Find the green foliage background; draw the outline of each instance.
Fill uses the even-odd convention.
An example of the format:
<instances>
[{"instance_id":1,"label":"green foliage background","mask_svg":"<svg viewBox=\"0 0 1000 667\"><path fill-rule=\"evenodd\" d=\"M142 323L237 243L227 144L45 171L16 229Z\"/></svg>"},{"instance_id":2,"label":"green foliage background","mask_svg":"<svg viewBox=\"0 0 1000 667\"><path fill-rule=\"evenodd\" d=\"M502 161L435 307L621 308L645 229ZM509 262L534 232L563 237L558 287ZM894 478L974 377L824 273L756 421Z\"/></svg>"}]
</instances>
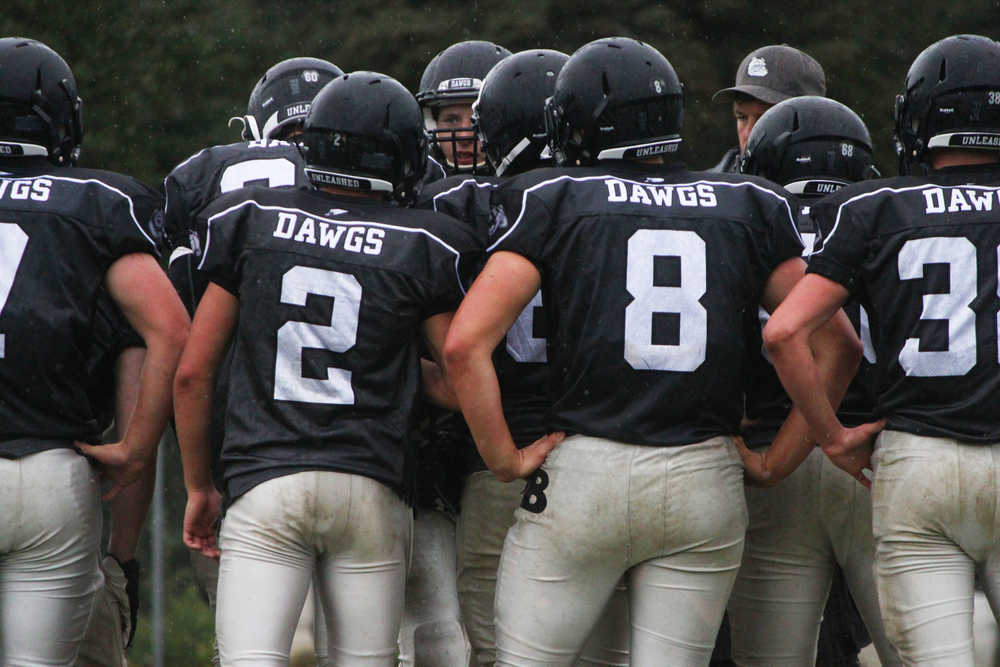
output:
<instances>
[{"instance_id":1,"label":"green foliage background","mask_svg":"<svg viewBox=\"0 0 1000 667\"><path fill-rule=\"evenodd\" d=\"M84 102L86 136L81 164L127 172L156 185L174 165L205 146L238 140L238 129L226 127L228 118L241 114L254 83L268 66L287 57L306 55L327 58L348 71L364 69L390 73L414 91L425 63L447 44L467 39L489 39L512 49L555 48L569 53L591 39L612 35L636 36L661 50L672 62L686 87L685 160L696 169L711 166L736 139L729 107L711 102L711 93L732 83L737 65L747 52L766 43L788 43L807 51L826 67L829 95L853 107L869 125L882 173L896 172L891 146L890 109L909 63L928 43L962 31L1000 38L1000 6L991 0L915 4L904 0L821 2L710 0L703 2L638 2L634 0L467 2L385 0L381 2L302 0L284 3L244 0L214 3L190 0L88 1L10 0L0 9L0 35L20 35L42 40L61 53L74 68ZM175 448L165 481L169 500L168 665L207 664L212 618L194 589L179 531L184 501ZM143 617L132 664L150 663L149 620Z\"/></svg>"}]
</instances>

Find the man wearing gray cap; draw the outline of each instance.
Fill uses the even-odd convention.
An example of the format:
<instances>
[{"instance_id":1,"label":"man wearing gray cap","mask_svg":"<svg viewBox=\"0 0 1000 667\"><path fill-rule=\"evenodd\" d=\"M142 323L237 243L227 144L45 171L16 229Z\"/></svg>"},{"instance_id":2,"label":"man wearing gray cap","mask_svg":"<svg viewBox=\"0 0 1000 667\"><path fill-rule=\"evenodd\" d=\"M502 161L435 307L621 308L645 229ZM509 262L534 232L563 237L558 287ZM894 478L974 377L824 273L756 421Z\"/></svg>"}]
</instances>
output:
<instances>
[{"instance_id":1,"label":"man wearing gray cap","mask_svg":"<svg viewBox=\"0 0 1000 667\"><path fill-rule=\"evenodd\" d=\"M737 128L739 148L731 148L711 171L722 172L737 172L740 157L745 147L747 139L757 120L770 107L786 99L803 95L826 96L825 74L820 64L808 54L787 45L767 45L754 50L744 58L738 69L734 86L720 90L714 94L713 101L731 99Z\"/></svg>"},{"instance_id":2,"label":"man wearing gray cap","mask_svg":"<svg viewBox=\"0 0 1000 667\"><path fill-rule=\"evenodd\" d=\"M731 148L711 171L720 172L737 172L749 136L758 119L771 107L787 99L804 95L826 96L826 82L823 68L814 58L799 49L782 44L760 47L748 54L740 64L736 74L734 86L720 90L713 95L713 101L731 100L737 129L738 147ZM821 628L817 654L817 665L858 665L857 651L871 641L859 616L842 575L838 568L830 593ZM725 651L725 636L715 651L717 660Z\"/></svg>"}]
</instances>

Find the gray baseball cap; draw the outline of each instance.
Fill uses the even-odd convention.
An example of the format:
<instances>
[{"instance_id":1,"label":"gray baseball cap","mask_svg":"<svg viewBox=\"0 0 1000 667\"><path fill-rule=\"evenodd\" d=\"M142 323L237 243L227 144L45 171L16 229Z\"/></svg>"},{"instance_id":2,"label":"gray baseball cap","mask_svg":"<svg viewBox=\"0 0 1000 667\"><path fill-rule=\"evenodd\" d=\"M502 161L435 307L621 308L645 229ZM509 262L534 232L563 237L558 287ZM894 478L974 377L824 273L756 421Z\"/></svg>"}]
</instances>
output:
<instances>
[{"instance_id":1,"label":"gray baseball cap","mask_svg":"<svg viewBox=\"0 0 1000 667\"><path fill-rule=\"evenodd\" d=\"M787 45L768 45L755 50L744 58L738 69L734 86L720 90L713 95L713 101L728 94L742 93L771 105L790 98L805 95L826 96L825 74L819 63L806 53Z\"/></svg>"}]
</instances>

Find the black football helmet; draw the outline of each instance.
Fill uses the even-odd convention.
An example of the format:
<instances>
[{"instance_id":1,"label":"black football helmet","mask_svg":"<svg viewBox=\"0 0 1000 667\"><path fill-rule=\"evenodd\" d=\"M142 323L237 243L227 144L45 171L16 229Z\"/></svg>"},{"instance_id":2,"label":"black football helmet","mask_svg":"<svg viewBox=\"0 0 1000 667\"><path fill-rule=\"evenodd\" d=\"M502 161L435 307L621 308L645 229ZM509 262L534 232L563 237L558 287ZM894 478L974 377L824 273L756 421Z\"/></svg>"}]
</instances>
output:
<instances>
[{"instance_id":1,"label":"black football helmet","mask_svg":"<svg viewBox=\"0 0 1000 667\"><path fill-rule=\"evenodd\" d=\"M613 37L592 41L573 53L558 75L553 96L546 102L546 122L550 146L558 165L585 164L604 159L646 158L676 152L681 139L679 134L683 118L683 88L673 68L666 58L650 45L631 38Z\"/></svg>"},{"instance_id":2,"label":"black football helmet","mask_svg":"<svg viewBox=\"0 0 1000 667\"><path fill-rule=\"evenodd\" d=\"M404 203L414 200L416 186L424 172L426 161L426 142L419 105L409 91L392 77L374 72L359 71L343 75L333 80L317 94L305 119L299 145L306 163L306 173L317 188L326 185L366 192L378 192Z\"/></svg>"},{"instance_id":3,"label":"black football helmet","mask_svg":"<svg viewBox=\"0 0 1000 667\"><path fill-rule=\"evenodd\" d=\"M460 172L481 173L485 171L486 164L472 126L439 129L437 120L440 107L461 104L472 104L478 96L483 80L492 67L512 53L508 50L491 42L471 40L453 44L436 55L429 63L423 72L416 97L423 111L424 125L429 137L432 152L449 174ZM457 160L459 142L471 142L472 154L471 160L466 164ZM441 150L441 142L449 142L451 150L447 153Z\"/></svg>"},{"instance_id":4,"label":"black football helmet","mask_svg":"<svg viewBox=\"0 0 1000 667\"><path fill-rule=\"evenodd\" d=\"M816 96L803 96L788 99L768 109L755 124L749 136L740 166L741 173L761 176L784 186L789 192L808 197L830 194L849 183L877 176L873 163L871 137L862 119L845 105L828 98Z\"/></svg>"},{"instance_id":5,"label":"black football helmet","mask_svg":"<svg viewBox=\"0 0 1000 667\"><path fill-rule=\"evenodd\" d=\"M903 94L897 96L894 113L895 137L900 173L908 174L916 167L926 170L929 165L929 149L948 148L1000 150L1000 44L991 39L975 35L958 35L946 38L927 47L913 62L905 78Z\"/></svg>"},{"instance_id":6,"label":"black football helmet","mask_svg":"<svg viewBox=\"0 0 1000 667\"><path fill-rule=\"evenodd\" d=\"M545 100L552 95L557 75L569 57L566 53L544 49L535 49L517 53L506 58L491 69L484 80L478 97L473 106L473 122L480 144L496 175L501 176L508 171L523 171L540 165L543 160L552 157L547 145L545 118Z\"/></svg>"},{"instance_id":7,"label":"black football helmet","mask_svg":"<svg viewBox=\"0 0 1000 667\"><path fill-rule=\"evenodd\" d=\"M82 103L73 74L66 62L53 50L40 42L20 37L0 38L0 157L27 156L46 156L56 165L75 164L79 156L83 133L82 118Z\"/></svg>"},{"instance_id":8,"label":"black football helmet","mask_svg":"<svg viewBox=\"0 0 1000 667\"><path fill-rule=\"evenodd\" d=\"M303 121L315 96L327 83L344 73L340 68L325 60L307 57L296 57L279 62L267 70L254 87L248 102L247 114L243 118L243 139L248 141L283 138L291 127Z\"/></svg>"}]
</instances>

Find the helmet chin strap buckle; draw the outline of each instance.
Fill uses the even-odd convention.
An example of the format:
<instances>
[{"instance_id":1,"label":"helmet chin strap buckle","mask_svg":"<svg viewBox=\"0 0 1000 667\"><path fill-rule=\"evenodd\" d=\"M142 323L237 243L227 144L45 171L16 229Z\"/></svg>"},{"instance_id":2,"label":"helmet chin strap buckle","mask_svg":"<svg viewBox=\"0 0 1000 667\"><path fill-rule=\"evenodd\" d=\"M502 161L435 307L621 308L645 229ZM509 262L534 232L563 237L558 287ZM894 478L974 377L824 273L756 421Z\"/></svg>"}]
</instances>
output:
<instances>
[{"instance_id":1,"label":"helmet chin strap buckle","mask_svg":"<svg viewBox=\"0 0 1000 667\"><path fill-rule=\"evenodd\" d=\"M501 161L495 170L498 177L503 175L506 170L531 143L530 139L524 136Z\"/></svg>"}]
</instances>

